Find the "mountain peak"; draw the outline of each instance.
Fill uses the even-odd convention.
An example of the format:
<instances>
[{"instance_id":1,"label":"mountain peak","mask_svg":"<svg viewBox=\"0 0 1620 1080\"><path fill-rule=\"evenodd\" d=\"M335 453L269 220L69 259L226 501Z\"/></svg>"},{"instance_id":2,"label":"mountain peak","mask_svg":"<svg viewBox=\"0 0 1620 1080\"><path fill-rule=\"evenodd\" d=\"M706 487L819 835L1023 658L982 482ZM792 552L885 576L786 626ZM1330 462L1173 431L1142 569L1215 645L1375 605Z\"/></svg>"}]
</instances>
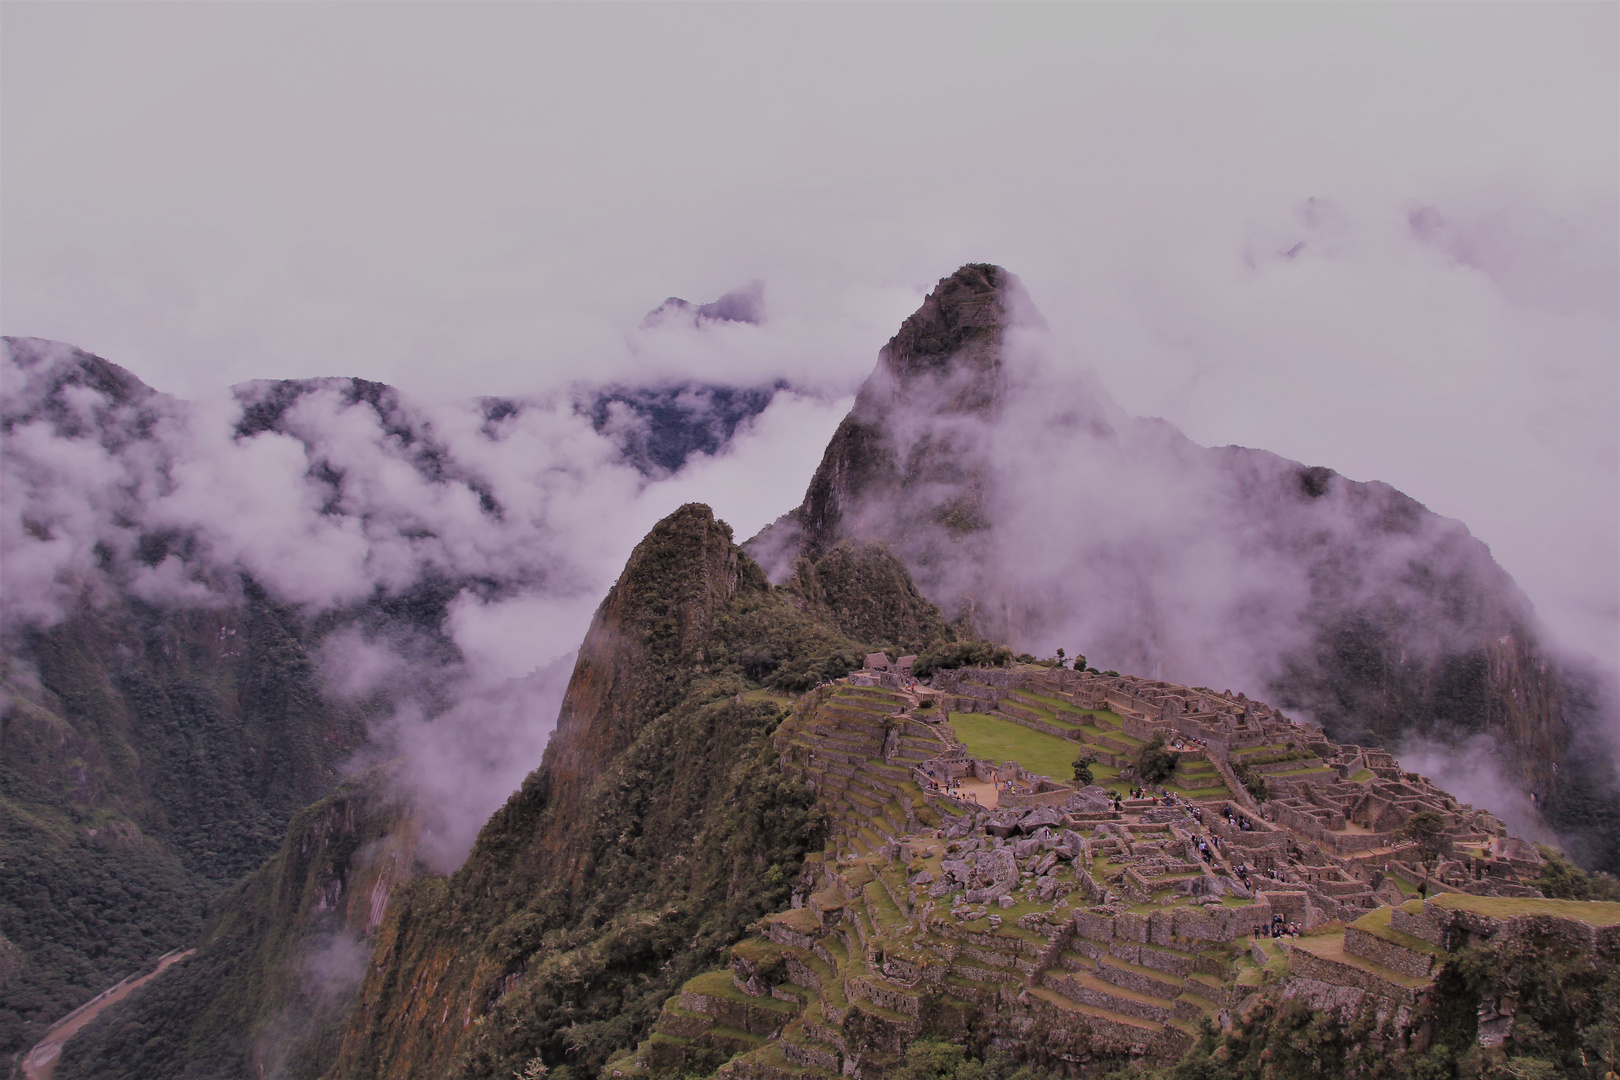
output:
<instances>
[{"instance_id":1,"label":"mountain peak","mask_svg":"<svg viewBox=\"0 0 1620 1080\"><path fill-rule=\"evenodd\" d=\"M941 279L916 312L907 319L879 355L883 364L899 382L908 383L923 375L939 376L965 360L975 367L997 366L1000 339L1006 328L1033 315L1033 308L1019 279L998 265L974 262Z\"/></svg>"},{"instance_id":2,"label":"mountain peak","mask_svg":"<svg viewBox=\"0 0 1620 1080\"><path fill-rule=\"evenodd\" d=\"M994 418L1006 392L1003 340L1009 328L1045 326L1018 278L1001 266L972 262L943 278L880 352L877 367L862 386L852 410L836 431L799 507L750 542L749 549L777 581L801 551L817 559L845 535L869 535L904 549L906 534L922 535L941 527L954 538L980 530L987 522L982 500L985 465L976 452L974 435L954 422L965 417ZM895 418L901 414L918 419L905 437L896 437ZM868 519L871 505L886 507L881 524ZM916 568L915 553L901 555Z\"/></svg>"}]
</instances>

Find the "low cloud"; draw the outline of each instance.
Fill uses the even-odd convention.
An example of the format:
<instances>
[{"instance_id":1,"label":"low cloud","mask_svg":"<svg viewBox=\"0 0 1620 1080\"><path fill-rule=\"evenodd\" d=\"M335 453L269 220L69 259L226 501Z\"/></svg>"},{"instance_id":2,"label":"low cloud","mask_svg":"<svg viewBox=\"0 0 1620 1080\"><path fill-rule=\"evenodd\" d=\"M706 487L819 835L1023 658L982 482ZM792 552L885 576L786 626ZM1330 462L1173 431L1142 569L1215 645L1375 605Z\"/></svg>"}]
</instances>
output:
<instances>
[{"instance_id":1,"label":"low cloud","mask_svg":"<svg viewBox=\"0 0 1620 1080\"><path fill-rule=\"evenodd\" d=\"M1514 834L1538 842L1559 844L1561 839L1542 822L1532 795L1525 792L1513 781L1502 760L1502 751L1491 735L1475 735L1444 742L1423 738L1410 739L1399 753L1401 768L1426 777L1461 802L1488 809L1505 823Z\"/></svg>"},{"instance_id":2,"label":"low cloud","mask_svg":"<svg viewBox=\"0 0 1620 1080\"><path fill-rule=\"evenodd\" d=\"M333 613L317 656L331 693L380 702L390 715L356 765L396 752L406 759L400 774L422 816L426 860L448 870L464 855L482 823L540 761L578 645L595 609L635 544L656 521L686 500L708 500L744 528L760 525L792 505L792 477L808 473L843 409L840 403L777 386L740 395L710 384L605 391L574 385L534 398L433 401L348 379L250 384L191 403L151 392L98 361L52 343L19 341L0 358L5 384L0 599L6 640L60 620L80 602L103 602L125 592L163 608L233 604L246 577L307 616ZM644 453L649 425L660 423L680 456L658 465ZM622 425L597 423L603 394L627 404Z\"/></svg>"}]
</instances>

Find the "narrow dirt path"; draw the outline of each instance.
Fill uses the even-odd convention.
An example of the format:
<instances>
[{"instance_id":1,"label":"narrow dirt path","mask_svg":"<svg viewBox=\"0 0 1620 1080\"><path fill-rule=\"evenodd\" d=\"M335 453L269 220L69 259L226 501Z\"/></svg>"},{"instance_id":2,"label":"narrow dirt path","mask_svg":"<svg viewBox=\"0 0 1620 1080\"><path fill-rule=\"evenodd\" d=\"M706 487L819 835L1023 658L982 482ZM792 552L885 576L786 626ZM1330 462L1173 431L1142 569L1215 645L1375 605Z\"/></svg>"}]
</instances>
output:
<instances>
[{"instance_id":1,"label":"narrow dirt path","mask_svg":"<svg viewBox=\"0 0 1620 1080\"><path fill-rule=\"evenodd\" d=\"M189 949L166 954L160 958L155 968L145 975L125 979L79 1007L52 1026L38 1043L28 1051L22 1061L22 1071L26 1080L50 1080L64 1044L107 1007L121 1000L160 974L171 965L191 955L195 950Z\"/></svg>"}]
</instances>

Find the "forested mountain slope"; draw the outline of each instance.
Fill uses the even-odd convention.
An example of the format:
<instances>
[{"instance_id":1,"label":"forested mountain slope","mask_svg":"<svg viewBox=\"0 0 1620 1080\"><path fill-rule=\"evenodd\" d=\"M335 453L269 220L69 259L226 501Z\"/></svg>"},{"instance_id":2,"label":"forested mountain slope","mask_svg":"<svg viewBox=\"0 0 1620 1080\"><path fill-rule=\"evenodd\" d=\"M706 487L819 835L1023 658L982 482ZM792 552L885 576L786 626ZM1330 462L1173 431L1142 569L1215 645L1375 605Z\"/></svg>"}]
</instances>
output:
<instances>
[{"instance_id":1,"label":"forested mountain slope","mask_svg":"<svg viewBox=\"0 0 1620 1080\"><path fill-rule=\"evenodd\" d=\"M429 853L436 865L459 859L491 808L538 759L567 673L510 680L471 678L451 614L578 588L584 574L568 555L584 542L556 541L544 490L521 470L549 468L534 446L589 456L628 490L679 467L690 454L717 451L776 391L696 386L580 388L560 401L490 400L431 414L385 385L350 378L247 383L216 401L189 403L155 391L117 365L61 343L6 338L0 362L0 494L4 568L0 585L0 1060L8 1061L56 1018L170 950L194 941L211 901L274 854L296 812L331 793L344 771L401 752L417 763L394 786L428 806ZM482 453L498 448L515 467L491 479ZM460 734L435 733L426 722L444 715Z\"/></svg>"},{"instance_id":2,"label":"forested mountain slope","mask_svg":"<svg viewBox=\"0 0 1620 1080\"><path fill-rule=\"evenodd\" d=\"M875 647L917 651L951 642L955 635L911 585L901 564L881 549L847 549L801 568L796 588L774 589L704 506L677 510L641 543L598 612L576 665L545 763L485 827L467 863L452 876L414 879L410 824L378 778L362 778L298 816L278 856L223 899L198 954L68 1044L59 1077L252 1075L279 1066L288 1077L326 1075L345 1016L340 1075L481 1075L495 1062L567 1055L588 1070L645 1028L668 990L719 955L751 920L784 903L805 852L820 847L812 796L778 772L769 739L791 692L843 675ZM336 948L371 952L363 987L357 977L308 978L308 966ZM444 1008L453 1008L468 1024L444 1023ZM416 992L429 971L431 1003Z\"/></svg>"}]
</instances>

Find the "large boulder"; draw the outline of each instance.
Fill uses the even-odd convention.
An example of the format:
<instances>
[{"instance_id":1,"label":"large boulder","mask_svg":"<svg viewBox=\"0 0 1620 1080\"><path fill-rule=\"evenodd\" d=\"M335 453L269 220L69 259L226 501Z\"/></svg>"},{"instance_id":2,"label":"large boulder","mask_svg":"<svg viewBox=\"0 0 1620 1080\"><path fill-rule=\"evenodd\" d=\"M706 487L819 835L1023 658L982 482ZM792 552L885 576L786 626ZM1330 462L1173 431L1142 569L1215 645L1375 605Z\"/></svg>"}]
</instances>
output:
<instances>
[{"instance_id":1,"label":"large boulder","mask_svg":"<svg viewBox=\"0 0 1620 1080\"><path fill-rule=\"evenodd\" d=\"M1028 812L1022 809L1010 808L995 811L988 819L984 825L985 831L991 835L1000 837L1004 839L1010 836L1019 829L1020 823Z\"/></svg>"},{"instance_id":2,"label":"large boulder","mask_svg":"<svg viewBox=\"0 0 1620 1080\"><path fill-rule=\"evenodd\" d=\"M990 851L977 853L971 858L972 872L965 897L968 903L986 903L994 901L1010 893L1020 880L1020 874L1012 848L1003 847Z\"/></svg>"},{"instance_id":3,"label":"large boulder","mask_svg":"<svg viewBox=\"0 0 1620 1080\"><path fill-rule=\"evenodd\" d=\"M1064 816L1055 809L1048 806L1042 806L1037 808L1023 817L1019 823L1019 829L1026 834L1032 834L1042 827L1050 828L1061 826L1064 822Z\"/></svg>"},{"instance_id":4,"label":"large boulder","mask_svg":"<svg viewBox=\"0 0 1620 1080\"><path fill-rule=\"evenodd\" d=\"M1093 813L1104 812L1112 809L1112 798L1106 789L1096 785L1091 785L1076 792L1065 804L1067 811L1077 813Z\"/></svg>"}]
</instances>

